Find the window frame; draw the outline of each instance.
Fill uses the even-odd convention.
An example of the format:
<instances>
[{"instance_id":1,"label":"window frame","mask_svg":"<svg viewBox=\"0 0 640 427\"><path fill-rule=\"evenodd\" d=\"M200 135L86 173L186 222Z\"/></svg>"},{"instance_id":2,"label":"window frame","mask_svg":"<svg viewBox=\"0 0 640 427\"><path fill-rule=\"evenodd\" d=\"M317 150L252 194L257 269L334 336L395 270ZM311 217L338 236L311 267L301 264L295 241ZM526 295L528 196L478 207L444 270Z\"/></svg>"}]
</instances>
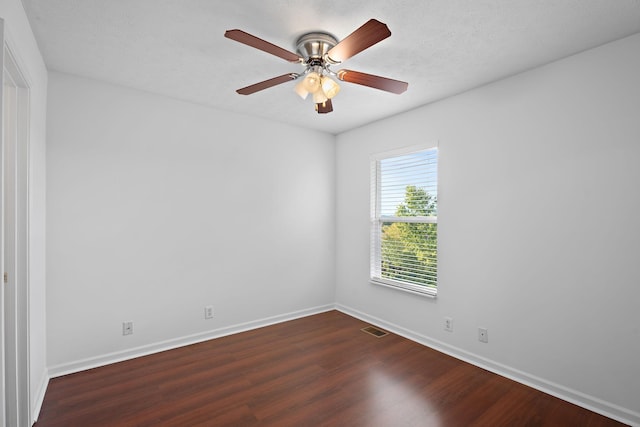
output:
<instances>
[{"instance_id":1,"label":"window frame","mask_svg":"<svg viewBox=\"0 0 640 427\"><path fill-rule=\"evenodd\" d=\"M370 157L370 268L369 279L370 283L387 287L419 295L433 298L437 297L437 289L438 285L437 272L439 253L437 249L436 266L436 287L432 287L381 277L381 252L382 224L391 222L406 223L438 223L437 216L407 217L400 217L381 214L381 177L380 162L386 159L403 156L419 152L435 150L437 155L436 166L436 197L439 190L439 182L437 170L439 163L439 156L438 143L410 146L399 149L377 153ZM436 248L440 248L437 240Z\"/></svg>"}]
</instances>

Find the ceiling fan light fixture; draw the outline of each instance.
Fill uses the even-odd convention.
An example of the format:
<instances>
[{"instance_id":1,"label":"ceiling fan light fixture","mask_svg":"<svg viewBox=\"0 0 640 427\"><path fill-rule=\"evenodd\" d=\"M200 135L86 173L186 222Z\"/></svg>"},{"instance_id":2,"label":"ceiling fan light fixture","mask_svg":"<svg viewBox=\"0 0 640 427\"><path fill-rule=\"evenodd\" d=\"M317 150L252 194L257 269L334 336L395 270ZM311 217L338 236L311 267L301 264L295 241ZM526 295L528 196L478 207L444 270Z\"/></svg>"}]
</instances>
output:
<instances>
[{"instance_id":1,"label":"ceiling fan light fixture","mask_svg":"<svg viewBox=\"0 0 640 427\"><path fill-rule=\"evenodd\" d=\"M329 98L326 96L322 90L317 90L317 91L313 93L313 102L316 104L322 104L326 102Z\"/></svg>"},{"instance_id":2,"label":"ceiling fan light fixture","mask_svg":"<svg viewBox=\"0 0 640 427\"><path fill-rule=\"evenodd\" d=\"M297 94L303 99L306 99L309 94L309 92L305 87L305 83L304 79L302 80L296 84L294 89Z\"/></svg>"},{"instance_id":3,"label":"ceiling fan light fixture","mask_svg":"<svg viewBox=\"0 0 640 427\"><path fill-rule=\"evenodd\" d=\"M328 99L332 99L334 97L339 93L340 89L339 84L332 79L324 75L321 80L321 87L324 94Z\"/></svg>"},{"instance_id":4,"label":"ceiling fan light fixture","mask_svg":"<svg viewBox=\"0 0 640 427\"><path fill-rule=\"evenodd\" d=\"M313 71L306 75L303 81L304 87L309 93L314 93L320 89L320 76L317 72Z\"/></svg>"}]
</instances>

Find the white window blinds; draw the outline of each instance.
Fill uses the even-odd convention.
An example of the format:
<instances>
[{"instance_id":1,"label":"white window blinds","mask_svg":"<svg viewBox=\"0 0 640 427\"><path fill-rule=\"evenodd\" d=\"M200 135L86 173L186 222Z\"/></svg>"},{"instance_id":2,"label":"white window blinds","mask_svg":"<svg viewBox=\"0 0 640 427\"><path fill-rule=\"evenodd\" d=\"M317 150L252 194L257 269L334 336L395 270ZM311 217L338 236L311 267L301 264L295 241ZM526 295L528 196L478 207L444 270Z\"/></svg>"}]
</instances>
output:
<instances>
[{"instance_id":1,"label":"white window blinds","mask_svg":"<svg viewBox=\"0 0 640 427\"><path fill-rule=\"evenodd\" d=\"M380 156L372 161L371 272L371 280L375 282L435 296L437 285L437 149L429 149L397 155Z\"/></svg>"}]
</instances>

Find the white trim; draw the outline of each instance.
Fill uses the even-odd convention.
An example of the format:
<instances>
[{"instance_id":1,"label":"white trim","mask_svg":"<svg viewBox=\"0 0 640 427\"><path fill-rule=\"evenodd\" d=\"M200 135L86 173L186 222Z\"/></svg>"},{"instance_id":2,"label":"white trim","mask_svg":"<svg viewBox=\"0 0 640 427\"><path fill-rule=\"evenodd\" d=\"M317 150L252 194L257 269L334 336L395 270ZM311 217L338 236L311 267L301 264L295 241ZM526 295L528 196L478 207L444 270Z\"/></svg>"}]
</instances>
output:
<instances>
[{"instance_id":1,"label":"white trim","mask_svg":"<svg viewBox=\"0 0 640 427\"><path fill-rule=\"evenodd\" d=\"M453 346L418 333L344 305L336 303L336 310L364 321L451 356L494 373L592 411L629 425L640 426L640 413L631 410L559 384L544 379Z\"/></svg>"},{"instance_id":2,"label":"white trim","mask_svg":"<svg viewBox=\"0 0 640 427\"><path fill-rule=\"evenodd\" d=\"M336 309L332 303L326 305L297 311L289 313L256 320L183 337L164 341L116 352L57 365L49 368L49 376L53 378L135 358L202 342L271 325L333 310Z\"/></svg>"},{"instance_id":3,"label":"white trim","mask_svg":"<svg viewBox=\"0 0 640 427\"><path fill-rule=\"evenodd\" d=\"M437 296L437 288L423 287L416 285L408 283L403 283L402 286L398 285L399 281L389 280L382 278L370 278L370 283L377 285L418 295L423 297L436 298Z\"/></svg>"},{"instance_id":4,"label":"white trim","mask_svg":"<svg viewBox=\"0 0 640 427\"><path fill-rule=\"evenodd\" d=\"M24 88L31 88L32 84L31 85L32 79L29 72L29 67L26 66L26 60L25 62L20 54L20 51L17 47L18 43L14 42L14 38L11 30L12 29L5 26L5 33L4 42L6 46L7 46L11 53L14 64L17 68L20 75L23 81Z\"/></svg>"},{"instance_id":5,"label":"white trim","mask_svg":"<svg viewBox=\"0 0 640 427\"><path fill-rule=\"evenodd\" d=\"M8 78L15 91L15 131L12 164L14 161L14 180L11 184L14 188L14 219L15 235L13 244L15 253L12 267L15 290L15 344L16 360L15 364L16 386L15 401L17 413L17 422L21 424L31 417L31 384L30 371L31 367L30 344L30 249L29 245L30 237L30 96L29 76L25 74L26 68L18 55L11 37L7 32L3 40L3 55L4 59L2 63L3 85ZM5 95L3 86L2 97L2 121L3 154L6 154L5 127L4 97ZM12 271L9 267L5 266L5 271Z\"/></svg>"},{"instance_id":6,"label":"white trim","mask_svg":"<svg viewBox=\"0 0 640 427\"><path fill-rule=\"evenodd\" d=\"M35 400L33 403L32 411L31 415L32 425L36 423L38 419L44 400L45 396L48 386L50 378L48 372L45 371L41 381L37 388L37 392Z\"/></svg>"},{"instance_id":7,"label":"white trim","mask_svg":"<svg viewBox=\"0 0 640 427\"><path fill-rule=\"evenodd\" d=\"M395 157L413 153L418 151L422 151L435 149L439 149L439 140L437 140L432 143L425 143L401 147L396 149L391 150L372 154L370 157L370 161L377 161L385 159L391 157Z\"/></svg>"}]
</instances>

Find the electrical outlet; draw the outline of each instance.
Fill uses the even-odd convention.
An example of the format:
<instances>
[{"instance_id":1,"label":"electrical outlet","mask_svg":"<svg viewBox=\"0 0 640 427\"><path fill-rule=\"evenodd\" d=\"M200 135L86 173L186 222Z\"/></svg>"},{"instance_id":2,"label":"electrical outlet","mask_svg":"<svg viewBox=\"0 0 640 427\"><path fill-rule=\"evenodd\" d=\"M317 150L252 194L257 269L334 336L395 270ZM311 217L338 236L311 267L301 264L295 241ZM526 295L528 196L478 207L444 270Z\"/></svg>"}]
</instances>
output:
<instances>
[{"instance_id":1,"label":"electrical outlet","mask_svg":"<svg viewBox=\"0 0 640 427\"><path fill-rule=\"evenodd\" d=\"M484 343L488 343L488 330L485 328L478 328L478 337L479 341Z\"/></svg>"},{"instance_id":2,"label":"electrical outlet","mask_svg":"<svg viewBox=\"0 0 640 427\"><path fill-rule=\"evenodd\" d=\"M205 319L210 319L214 317L214 311L213 306L206 306L204 310L205 314Z\"/></svg>"},{"instance_id":3,"label":"electrical outlet","mask_svg":"<svg viewBox=\"0 0 640 427\"><path fill-rule=\"evenodd\" d=\"M453 319L450 317L445 317L444 320L444 328L446 331L453 332Z\"/></svg>"},{"instance_id":4,"label":"electrical outlet","mask_svg":"<svg viewBox=\"0 0 640 427\"><path fill-rule=\"evenodd\" d=\"M133 322L131 321L127 321L129 322L123 322L122 326L123 326L122 334L125 335L129 335L133 334Z\"/></svg>"}]
</instances>

